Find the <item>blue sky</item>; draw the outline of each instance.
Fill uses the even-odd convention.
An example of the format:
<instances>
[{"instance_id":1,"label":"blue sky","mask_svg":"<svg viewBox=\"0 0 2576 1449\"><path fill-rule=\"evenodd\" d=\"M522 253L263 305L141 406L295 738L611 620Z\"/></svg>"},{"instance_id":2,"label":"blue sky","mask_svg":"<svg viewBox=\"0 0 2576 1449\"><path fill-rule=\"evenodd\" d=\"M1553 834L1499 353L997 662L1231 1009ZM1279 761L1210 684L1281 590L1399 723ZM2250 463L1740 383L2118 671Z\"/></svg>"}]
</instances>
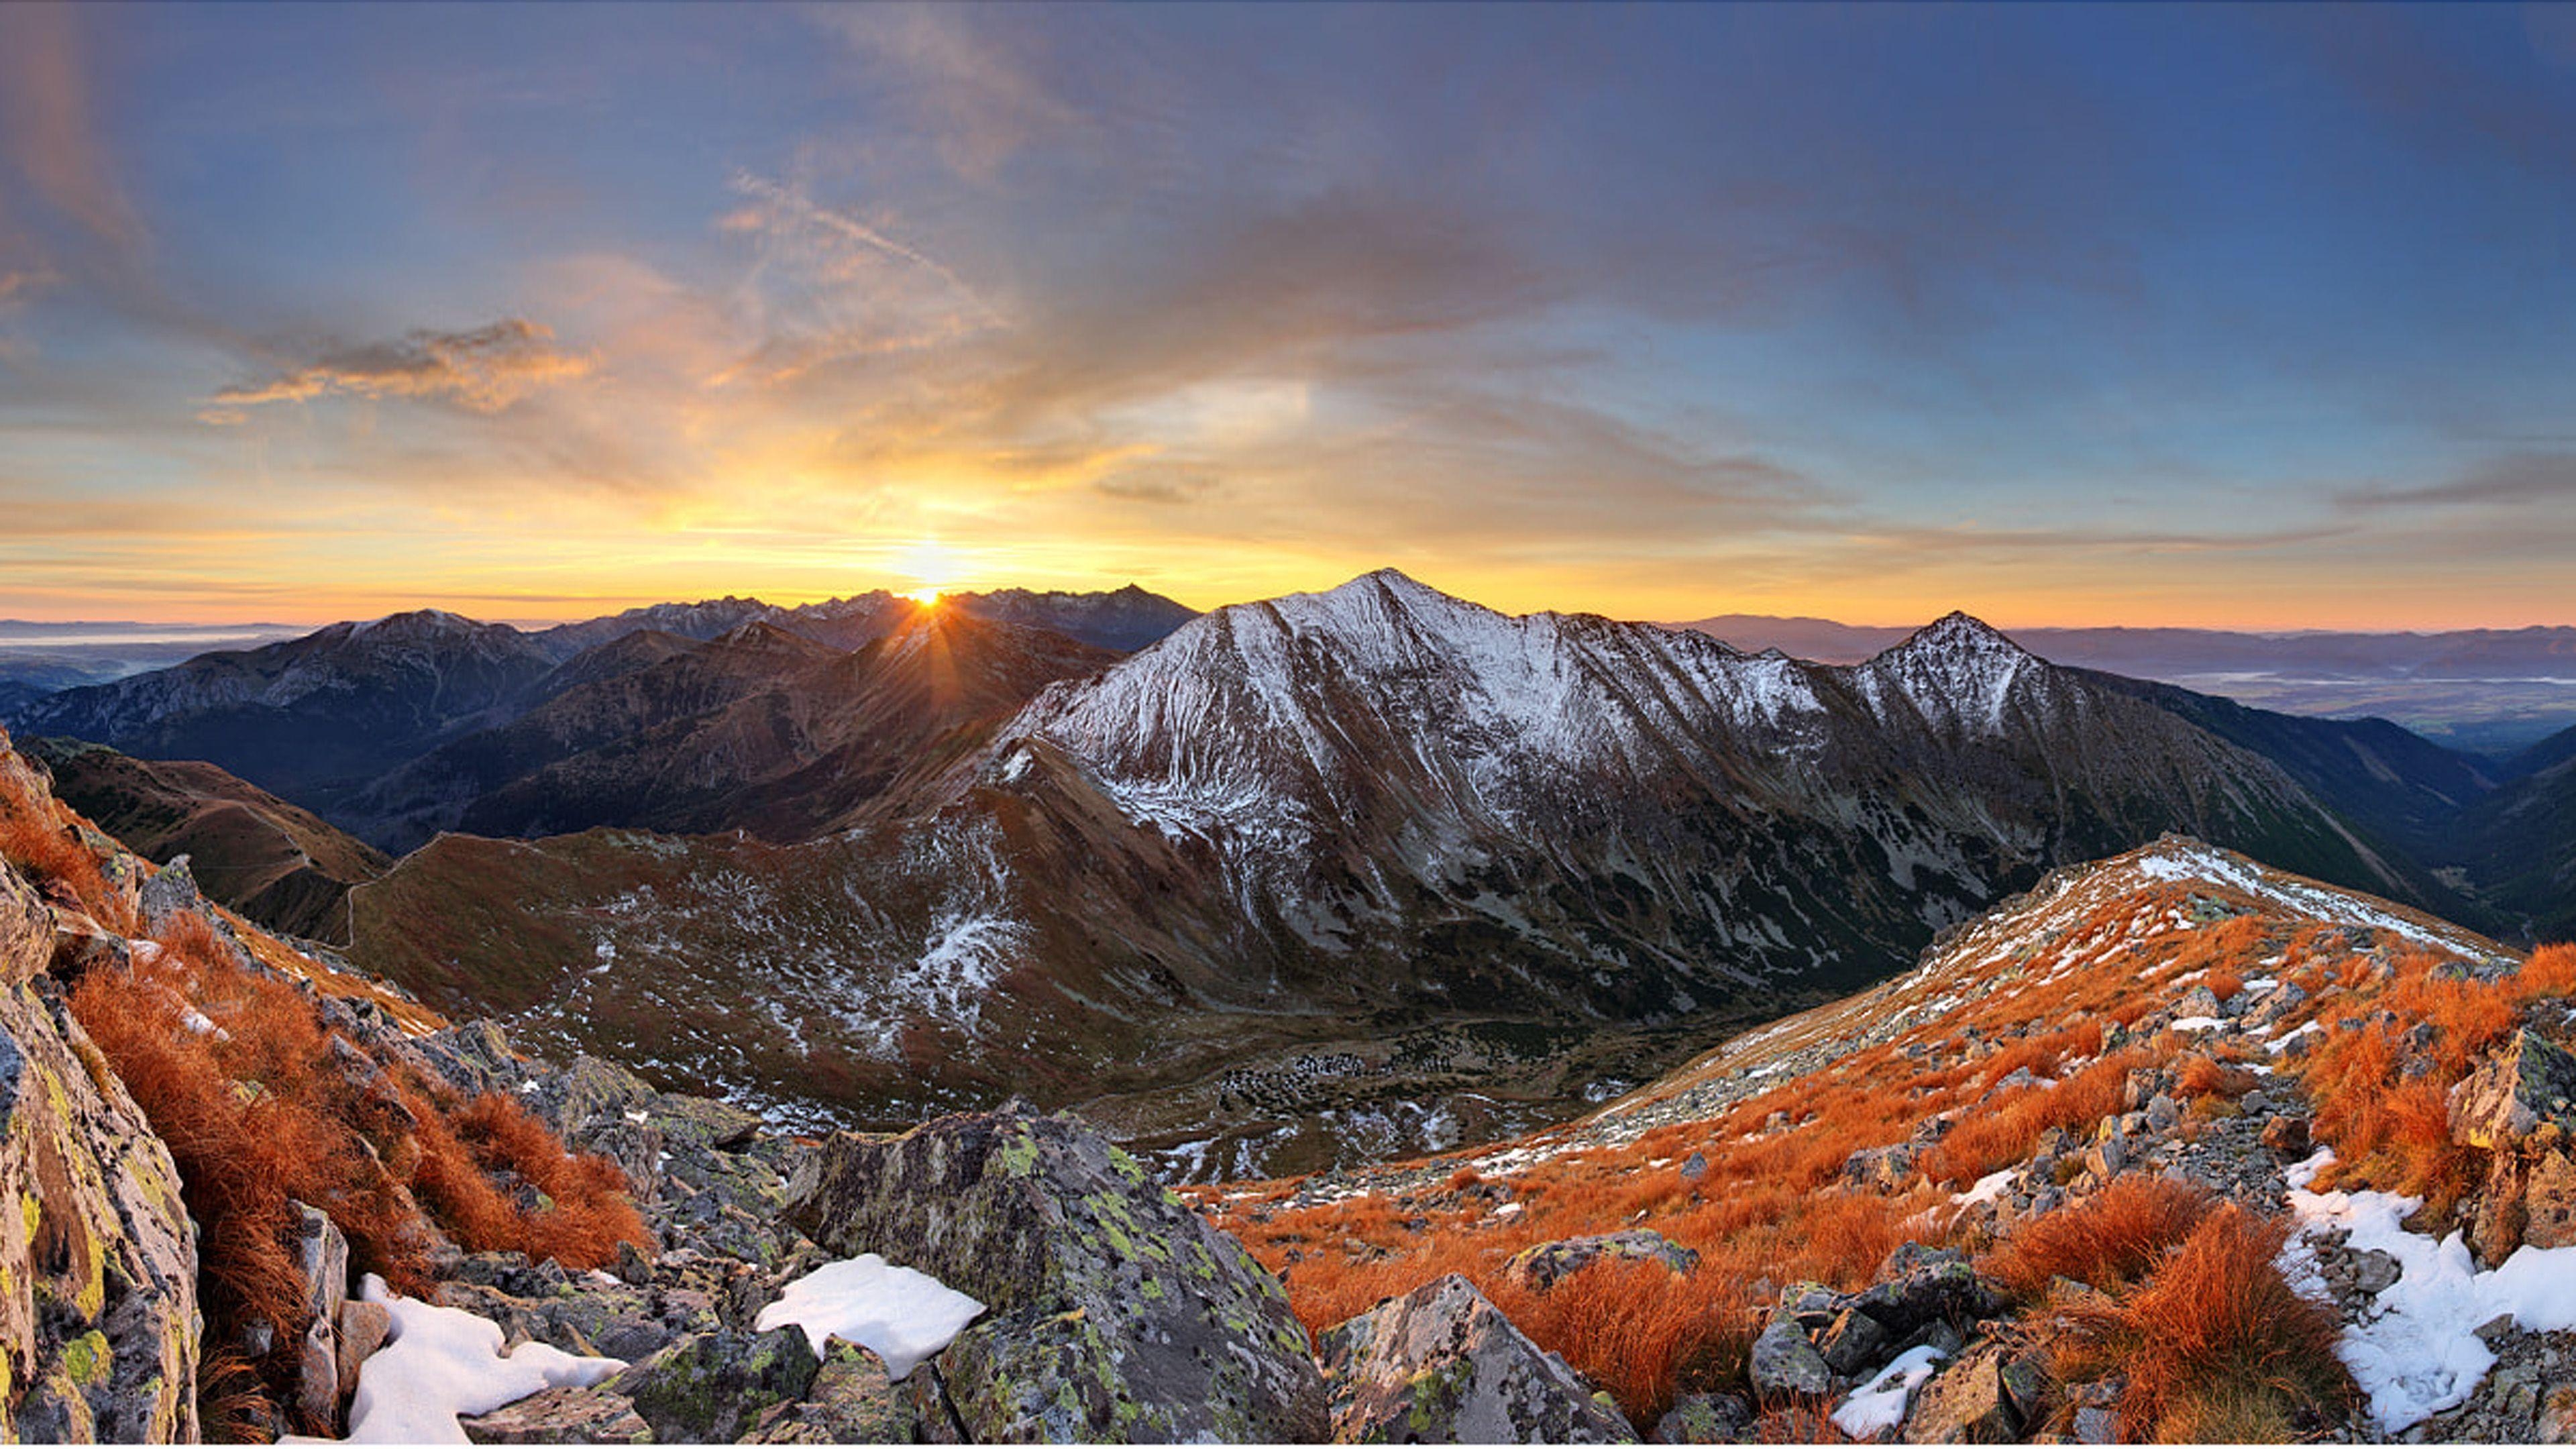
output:
<instances>
[{"instance_id":1,"label":"blue sky","mask_svg":"<svg viewBox=\"0 0 2576 1449\"><path fill-rule=\"evenodd\" d=\"M491 617L542 618L732 590L791 600L887 585L1153 586L1200 605L1314 587L1390 562L1483 602L1675 619L1739 610L1903 623L1964 606L2000 622L2422 627L2576 622L2576 9L2508 6L545 7L0 7L0 508L0 615L319 619L432 602Z\"/></svg>"}]
</instances>

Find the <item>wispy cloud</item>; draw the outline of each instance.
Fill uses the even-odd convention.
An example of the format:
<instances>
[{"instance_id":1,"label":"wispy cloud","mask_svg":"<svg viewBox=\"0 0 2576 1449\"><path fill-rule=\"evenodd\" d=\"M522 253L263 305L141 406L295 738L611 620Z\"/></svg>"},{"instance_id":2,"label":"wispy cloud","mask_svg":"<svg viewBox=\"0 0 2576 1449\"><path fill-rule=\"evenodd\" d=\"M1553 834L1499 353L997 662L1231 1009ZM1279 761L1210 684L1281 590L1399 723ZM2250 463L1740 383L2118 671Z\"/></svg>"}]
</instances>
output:
<instances>
[{"instance_id":1,"label":"wispy cloud","mask_svg":"<svg viewBox=\"0 0 2576 1449\"><path fill-rule=\"evenodd\" d=\"M83 42L79 6L44 4L0 5L0 147L34 194L88 233L91 238L127 255L141 251L149 239L143 219L124 188L99 131L89 88L90 70Z\"/></svg>"},{"instance_id":2,"label":"wispy cloud","mask_svg":"<svg viewBox=\"0 0 2576 1449\"><path fill-rule=\"evenodd\" d=\"M2509 510L2538 504L2561 508L2576 501L2576 454L2533 452L2489 460L2454 477L2431 483L2403 486L2381 485L2348 489L2338 499L2347 508L2365 511L2398 508L2466 507Z\"/></svg>"},{"instance_id":3,"label":"wispy cloud","mask_svg":"<svg viewBox=\"0 0 2576 1449\"><path fill-rule=\"evenodd\" d=\"M545 388L581 379L595 370L595 358L556 347L549 328L522 318L509 318L467 331L413 330L399 339L328 352L312 362L259 381L217 390L203 418L220 424L242 421L242 409L272 403L310 401L332 395L450 401L477 412L497 413Z\"/></svg>"}]
</instances>

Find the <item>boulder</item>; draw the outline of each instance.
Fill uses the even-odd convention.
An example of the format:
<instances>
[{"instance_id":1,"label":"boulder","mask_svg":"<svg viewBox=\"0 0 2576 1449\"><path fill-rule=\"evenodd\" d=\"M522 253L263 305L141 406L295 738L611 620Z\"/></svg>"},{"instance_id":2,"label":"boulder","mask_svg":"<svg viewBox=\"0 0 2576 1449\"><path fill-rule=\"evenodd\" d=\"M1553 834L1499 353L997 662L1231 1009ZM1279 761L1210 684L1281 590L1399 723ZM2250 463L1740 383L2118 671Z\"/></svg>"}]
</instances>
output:
<instances>
[{"instance_id":1,"label":"boulder","mask_svg":"<svg viewBox=\"0 0 2576 1449\"><path fill-rule=\"evenodd\" d=\"M1793 1316L1776 1316L1755 1340L1749 1354L1748 1376L1757 1397L1820 1397L1832 1392L1833 1372Z\"/></svg>"},{"instance_id":2,"label":"boulder","mask_svg":"<svg viewBox=\"0 0 2576 1449\"><path fill-rule=\"evenodd\" d=\"M2499 1264L2521 1246L2552 1248L2576 1244L2576 1159L2563 1139L2537 1146L2537 1137L2554 1133L2536 1134L2522 1150L2495 1152L2466 1230L2468 1240L2483 1263Z\"/></svg>"},{"instance_id":3,"label":"boulder","mask_svg":"<svg viewBox=\"0 0 2576 1449\"><path fill-rule=\"evenodd\" d=\"M336 1329L338 1357L338 1390L340 1398L345 1401L355 1392L360 1368L388 1339L391 1323L390 1311L384 1304L352 1299L344 1302Z\"/></svg>"},{"instance_id":4,"label":"boulder","mask_svg":"<svg viewBox=\"0 0 2576 1449\"><path fill-rule=\"evenodd\" d=\"M1673 1407L1656 1425L1652 1439L1664 1444L1710 1444L1750 1442L1754 1436L1756 1417L1751 1407L1742 1397L1732 1394L1686 1394L1676 1399Z\"/></svg>"},{"instance_id":5,"label":"boulder","mask_svg":"<svg viewBox=\"0 0 2576 1449\"><path fill-rule=\"evenodd\" d=\"M789 1218L819 1245L843 1257L874 1251L987 1304L988 1313L952 1343L935 1364L948 1414L968 1437L982 1442L1216 1439L1239 1442L1320 1440L1328 1424L1323 1384L1283 1288L1233 1239L1217 1231L1149 1177L1141 1165L1072 1115L1005 1111L942 1117L897 1137L842 1132L803 1155L789 1189Z\"/></svg>"},{"instance_id":6,"label":"boulder","mask_svg":"<svg viewBox=\"0 0 2576 1449\"><path fill-rule=\"evenodd\" d=\"M289 1204L298 1216L296 1264L304 1286L304 1309L308 1322L298 1350L298 1381L294 1405L307 1424L322 1432L336 1432L339 1413L341 1376L338 1325L348 1295L349 1246L345 1237L324 1211L299 1202Z\"/></svg>"},{"instance_id":7,"label":"boulder","mask_svg":"<svg viewBox=\"0 0 2576 1449\"><path fill-rule=\"evenodd\" d=\"M656 1442L650 1427L625 1397L596 1386L549 1389L483 1415L461 1418L459 1424L469 1442L492 1444L643 1444Z\"/></svg>"},{"instance_id":8,"label":"boulder","mask_svg":"<svg viewBox=\"0 0 2576 1449\"><path fill-rule=\"evenodd\" d=\"M2310 1119L2304 1116L2284 1115L2274 1117L2265 1122L2260 1135L2262 1145L2277 1158L2286 1162L2295 1162L2310 1155L2312 1148Z\"/></svg>"},{"instance_id":9,"label":"boulder","mask_svg":"<svg viewBox=\"0 0 2576 1449\"><path fill-rule=\"evenodd\" d=\"M190 855L180 854L173 857L140 884L138 904L140 917L147 932L158 932L176 915L202 912L205 902L193 877Z\"/></svg>"},{"instance_id":10,"label":"boulder","mask_svg":"<svg viewBox=\"0 0 2576 1449\"><path fill-rule=\"evenodd\" d=\"M2495 1150L2515 1147L2546 1123L2576 1110L2576 1057L2526 1028L2450 1090L2448 1099L2449 1121L2454 1140L2466 1146Z\"/></svg>"},{"instance_id":11,"label":"boulder","mask_svg":"<svg viewBox=\"0 0 2576 1449\"><path fill-rule=\"evenodd\" d=\"M917 1438L911 1414L891 1383L884 1363L872 1350L836 1339L829 1341L810 1391L802 1402L778 1405L766 1411L746 1442L813 1444L878 1444L914 1442Z\"/></svg>"},{"instance_id":12,"label":"boulder","mask_svg":"<svg viewBox=\"0 0 2576 1449\"><path fill-rule=\"evenodd\" d=\"M1562 1360L1537 1348L1464 1278L1451 1274L1350 1320L1324 1334L1320 1349L1330 1393L1334 1436L1339 1442L1526 1443L1634 1442L1635 1431L1615 1407L1593 1394Z\"/></svg>"},{"instance_id":13,"label":"boulder","mask_svg":"<svg viewBox=\"0 0 2576 1449\"><path fill-rule=\"evenodd\" d=\"M1658 1260L1675 1273L1686 1274L1696 1270L1700 1255L1694 1250L1671 1243L1659 1233L1648 1230L1634 1230L1611 1234L1581 1237L1531 1246L1514 1255L1503 1268L1505 1278L1532 1291L1545 1291L1559 1281L1604 1258L1638 1261Z\"/></svg>"},{"instance_id":14,"label":"boulder","mask_svg":"<svg viewBox=\"0 0 2576 1449\"><path fill-rule=\"evenodd\" d=\"M1910 1184L1914 1177L1918 1148L1909 1142L1865 1149L1854 1153L1845 1161L1842 1174L1845 1183L1883 1193L1896 1193Z\"/></svg>"},{"instance_id":15,"label":"boulder","mask_svg":"<svg viewBox=\"0 0 2576 1449\"><path fill-rule=\"evenodd\" d=\"M1893 1340L1886 1327L1873 1317L1856 1309L1846 1309L1815 1342L1824 1363L1834 1374L1848 1378L1858 1376L1863 1370L1881 1361Z\"/></svg>"},{"instance_id":16,"label":"boulder","mask_svg":"<svg viewBox=\"0 0 2576 1449\"><path fill-rule=\"evenodd\" d=\"M602 1386L609 1394L627 1399L658 1441L702 1443L736 1442L774 1405L800 1402L817 1379L820 1364L803 1330L792 1326L757 1335L725 1330L690 1335L614 1376Z\"/></svg>"},{"instance_id":17,"label":"boulder","mask_svg":"<svg viewBox=\"0 0 2576 1449\"><path fill-rule=\"evenodd\" d=\"M52 914L14 870L0 865L0 1203L0 1360L10 1392L0 1399L0 1432L24 1441L192 1441L200 1438L196 1402L199 1320L196 1283L196 1234L180 1196L180 1180L169 1151L63 1003L56 982L42 974L55 948Z\"/></svg>"},{"instance_id":18,"label":"boulder","mask_svg":"<svg viewBox=\"0 0 2576 1449\"><path fill-rule=\"evenodd\" d=\"M1845 1305L1878 1320L1894 1340L1904 1340L1935 1321L1963 1322L1992 1316L2002 1310L2003 1296L1955 1254L1926 1254L1908 1261L1901 1252L1890 1261L1897 1274L1845 1299Z\"/></svg>"},{"instance_id":19,"label":"boulder","mask_svg":"<svg viewBox=\"0 0 2576 1449\"><path fill-rule=\"evenodd\" d=\"M1903 1440L1909 1443L2000 1443L2018 1440L2022 1424L2009 1396L2003 1375L2004 1354L1996 1344L1984 1344L1940 1371L1923 1387L1903 1425Z\"/></svg>"}]
</instances>

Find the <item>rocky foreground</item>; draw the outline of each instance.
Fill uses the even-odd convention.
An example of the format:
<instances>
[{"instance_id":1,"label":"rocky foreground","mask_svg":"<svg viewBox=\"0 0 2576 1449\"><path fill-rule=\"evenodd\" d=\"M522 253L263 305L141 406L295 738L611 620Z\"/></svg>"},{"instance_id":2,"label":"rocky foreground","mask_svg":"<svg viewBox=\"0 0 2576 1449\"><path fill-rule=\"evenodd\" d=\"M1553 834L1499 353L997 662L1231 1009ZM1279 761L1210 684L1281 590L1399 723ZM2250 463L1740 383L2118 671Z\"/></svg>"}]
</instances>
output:
<instances>
[{"instance_id":1,"label":"rocky foreground","mask_svg":"<svg viewBox=\"0 0 2576 1449\"><path fill-rule=\"evenodd\" d=\"M13 832L0 878L0 1179L20 1210L0 1214L0 1426L21 1440L185 1440L216 1432L539 1442L1271 1442L2298 1439L2576 1441L2576 1056L2566 1051L2576 953L2521 959L2471 934L2178 839L2055 878L1940 942L1906 978L1746 1037L1576 1126L1450 1159L1179 1196L1081 1119L1020 1108L941 1117L900 1135L779 1136L742 1108L658 1090L614 1063L526 1057L491 1023L448 1024L319 953L295 950L206 907L182 866L155 871L45 803L41 779L0 755ZM266 1104L324 1100L364 1126L342 1179L274 1224L289 1283L247 1283L239 1216L201 1207L225 1161L138 1104L187 1100L119 1070L139 1021L236 1071L189 1122L291 1123ZM785 1309L801 1291L873 1255L971 1303L933 1342L902 1321L825 1333ZM561 1250L568 1210L533 1173L569 1146L622 1177L610 1252ZM521 1121L544 1150L480 1157L481 1219L422 1165L461 1123ZM267 1021L314 1033L313 1060L281 1060L239 1037ZM475 1393L434 1393L441 1346ZM216 964L190 976L153 970L181 953Z\"/></svg>"}]
</instances>

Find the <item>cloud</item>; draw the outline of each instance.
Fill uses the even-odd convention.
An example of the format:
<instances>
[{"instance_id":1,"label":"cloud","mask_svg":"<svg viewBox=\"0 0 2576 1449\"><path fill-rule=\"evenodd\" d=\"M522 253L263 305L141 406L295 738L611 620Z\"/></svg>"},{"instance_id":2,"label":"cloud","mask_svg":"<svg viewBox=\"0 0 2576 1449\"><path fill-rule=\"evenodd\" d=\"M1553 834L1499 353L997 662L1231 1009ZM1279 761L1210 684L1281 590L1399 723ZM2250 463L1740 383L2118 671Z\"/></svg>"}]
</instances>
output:
<instances>
[{"instance_id":1,"label":"cloud","mask_svg":"<svg viewBox=\"0 0 2576 1449\"><path fill-rule=\"evenodd\" d=\"M0 150L34 193L100 241L127 255L142 250L149 238L142 218L122 187L95 122L88 81L89 69L76 6L14 3L0 7Z\"/></svg>"},{"instance_id":2,"label":"cloud","mask_svg":"<svg viewBox=\"0 0 2576 1449\"><path fill-rule=\"evenodd\" d=\"M2557 453L2522 453L2481 463L2443 482L2407 487L2375 487L2347 490L2337 500L2348 509L2366 510L2463 506L2516 508L2527 505L2561 506L2576 502L2576 455Z\"/></svg>"},{"instance_id":3,"label":"cloud","mask_svg":"<svg viewBox=\"0 0 2576 1449\"><path fill-rule=\"evenodd\" d=\"M60 278L48 268L0 269L0 309L6 309L20 303L55 284Z\"/></svg>"},{"instance_id":4,"label":"cloud","mask_svg":"<svg viewBox=\"0 0 2576 1449\"><path fill-rule=\"evenodd\" d=\"M719 231L754 239L758 258L738 297L748 328L762 339L746 358L715 381L769 384L796 380L810 370L846 359L914 352L956 342L1006 325L1001 311L956 269L891 233L889 227L818 202L805 187L738 172L730 186L749 203L716 219Z\"/></svg>"},{"instance_id":5,"label":"cloud","mask_svg":"<svg viewBox=\"0 0 2576 1449\"><path fill-rule=\"evenodd\" d=\"M1219 487L1217 478L1212 474L1187 468L1148 466L1120 470L1092 480L1091 488L1101 495L1124 501L1157 504L1179 504L1194 501Z\"/></svg>"},{"instance_id":6,"label":"cloud","mask_svg":"<svg viewBox=\"0 0 2576 1449\"><path fill-rule=\"evenodd\" d=\"M220 388L200 418L216 424L241 421L245 408L272 403L308 401L331 395L452 401L476 412L497 413L542 389L578 380L595 370L595 358L555 347L550 328L524 319L510 318L467 331L447 332L417 329L396 340L336 351L266 380Z\"/></svg>"}]
</instances>

